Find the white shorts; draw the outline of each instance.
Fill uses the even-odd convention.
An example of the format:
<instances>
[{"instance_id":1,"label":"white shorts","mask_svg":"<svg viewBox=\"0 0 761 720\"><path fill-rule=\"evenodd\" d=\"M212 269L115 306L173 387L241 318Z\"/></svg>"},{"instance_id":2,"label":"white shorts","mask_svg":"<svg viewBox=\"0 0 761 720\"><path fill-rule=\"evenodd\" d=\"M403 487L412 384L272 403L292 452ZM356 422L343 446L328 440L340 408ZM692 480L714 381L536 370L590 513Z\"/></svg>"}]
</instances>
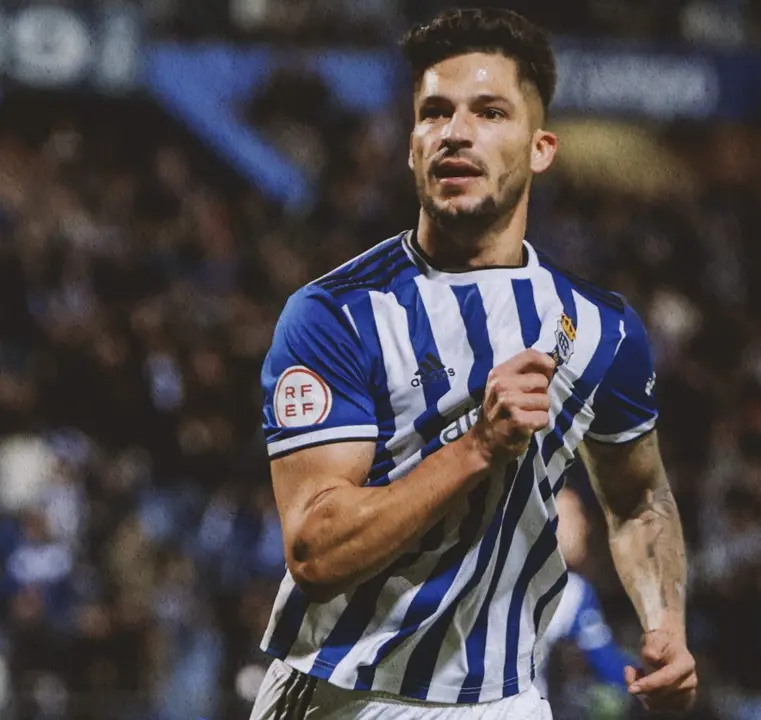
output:
<instances>
[{"instance_id":1,"label":"white shorts","mask_svg":"<svg viewBox=\"0 0 761 720\"><path fill-rule=\"evenodd\" d=\"M424 702L380 692L347 690L297 671L279 660L274 660L266 674L257 696L250 720L552 720L549 704L543 700L535 686L521 694L488 703L454 705Z\"/></svg>"}]
</instances>

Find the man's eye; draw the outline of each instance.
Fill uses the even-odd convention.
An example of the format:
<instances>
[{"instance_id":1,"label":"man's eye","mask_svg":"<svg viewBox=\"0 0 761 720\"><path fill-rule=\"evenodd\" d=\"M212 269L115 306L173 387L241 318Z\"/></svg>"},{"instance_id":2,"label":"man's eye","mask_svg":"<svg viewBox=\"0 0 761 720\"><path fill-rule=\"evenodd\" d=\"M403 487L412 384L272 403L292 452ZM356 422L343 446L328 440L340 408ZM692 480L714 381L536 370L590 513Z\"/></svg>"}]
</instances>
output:
<instances>
[{"instance_id":1,"label":"man's eye","mask_svg":"<svg viewBox=\"0 0 761 720\"><path fill-rule=\"evenodd\" d=\"M441 108L432 107L428 107L421 110L421 119L438 119L444 116L444 110Z\"/></svg>"},{"instance_id":2,"label":"man's eye","mask_svg":"<svg viewBox=\"0 0 761 720\"><path fill-rule=\"evenodd\" d=\"M481 116L488 120L494 120L504 118L506 117L506 113L500 109L494 108L486 108L481 112Z\"/></svg>"}]
</instances>

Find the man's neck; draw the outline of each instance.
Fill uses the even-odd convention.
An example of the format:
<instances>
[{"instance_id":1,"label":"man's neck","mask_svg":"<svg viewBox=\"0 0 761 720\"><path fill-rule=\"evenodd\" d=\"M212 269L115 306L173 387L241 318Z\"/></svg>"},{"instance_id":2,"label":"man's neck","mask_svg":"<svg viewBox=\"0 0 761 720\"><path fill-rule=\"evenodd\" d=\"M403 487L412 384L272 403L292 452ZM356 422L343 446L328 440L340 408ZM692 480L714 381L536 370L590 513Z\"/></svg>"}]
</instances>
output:
<instances>
[{"instance_id":1,"label":"man's neck","mask_svg":"<svg viewBox=\"0 0 761 720\"><path fill-rule=\"evenodd\" d=\"M419 246L437 268L448 271L456 271L497 266L508 267L520 267L524 259L523 248L526 226L526 211L519 205L506 225L493 226L478 234L463 235L449 232L435 224L421 208L416 238Z\"/></svg>"}]
</instances>

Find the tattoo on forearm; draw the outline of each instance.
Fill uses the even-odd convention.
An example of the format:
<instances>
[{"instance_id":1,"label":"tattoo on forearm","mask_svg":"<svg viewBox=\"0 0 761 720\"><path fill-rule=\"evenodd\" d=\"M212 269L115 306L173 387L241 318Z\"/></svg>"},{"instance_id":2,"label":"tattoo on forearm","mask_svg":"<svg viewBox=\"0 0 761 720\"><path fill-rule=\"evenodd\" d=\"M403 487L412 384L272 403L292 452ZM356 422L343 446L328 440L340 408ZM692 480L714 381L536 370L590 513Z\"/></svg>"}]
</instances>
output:
<instances>
[{"instance_id":1,"label":"tattoo on forearm","mask_svg":"<svg viewBox=\"0 0 761 720\"><path fill-rule=\"evenodd\" d=\"M626 518L620 518L616 529L611 535L611 547L623 582L632 599L645 628L660 627L665 612L673 613L681 619L683 612L683 594L685 567L684 548L680 520L675 500L668 486L664 485L646 491L645 497Z\"/></svg>"},{"instance_id":2,"label":"tattoo on forearm","mask_svg":"<svg viewBox=\"0 0 761 720\"><path fill-rule=\"evenodd\" d=\"M667 519L671 519L676 512L676 503L669 487L667 486L660 486L653 489L647 489L645 498L636 508L633 514L635 516L644 516L648 513Z\"/></svg>"},{"instance_id":3,"label":"tattoo on forearm","mask_svg":"<svg viewBox=\"0 0 761 720\"><path fill-rule=\"evenodd\" d=\"M611 447L601 444L582 445L580 450L608 519L611 552L622 583L633 603L644 629L648 630L662 627L664 623L682 631L684 626L684 595L686 568L684 544L679 513L660 456L656 433L651 433L636 443L623 447Z\"/></svg>"}]
</instances>

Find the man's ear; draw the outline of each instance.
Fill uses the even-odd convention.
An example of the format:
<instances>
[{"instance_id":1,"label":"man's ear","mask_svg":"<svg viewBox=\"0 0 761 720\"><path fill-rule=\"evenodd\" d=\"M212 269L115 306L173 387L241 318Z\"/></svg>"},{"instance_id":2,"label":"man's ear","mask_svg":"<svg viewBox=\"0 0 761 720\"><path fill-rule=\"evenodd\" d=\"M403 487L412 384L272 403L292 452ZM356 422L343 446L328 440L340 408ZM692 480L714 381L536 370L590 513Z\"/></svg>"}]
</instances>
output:
<instances>
[{"instance_id":1,"label":"man's ear","mask_svg":"<svg viewBox=\"0 0 761 720\"><path fill-rule=\"evenodd\" d=\"M555 134L540 128L535 131L532 139L531 162L530 166L533 173L538 174L544 172L552 163L558 149L559 141Z\"/></svg>"}]
</instances>

